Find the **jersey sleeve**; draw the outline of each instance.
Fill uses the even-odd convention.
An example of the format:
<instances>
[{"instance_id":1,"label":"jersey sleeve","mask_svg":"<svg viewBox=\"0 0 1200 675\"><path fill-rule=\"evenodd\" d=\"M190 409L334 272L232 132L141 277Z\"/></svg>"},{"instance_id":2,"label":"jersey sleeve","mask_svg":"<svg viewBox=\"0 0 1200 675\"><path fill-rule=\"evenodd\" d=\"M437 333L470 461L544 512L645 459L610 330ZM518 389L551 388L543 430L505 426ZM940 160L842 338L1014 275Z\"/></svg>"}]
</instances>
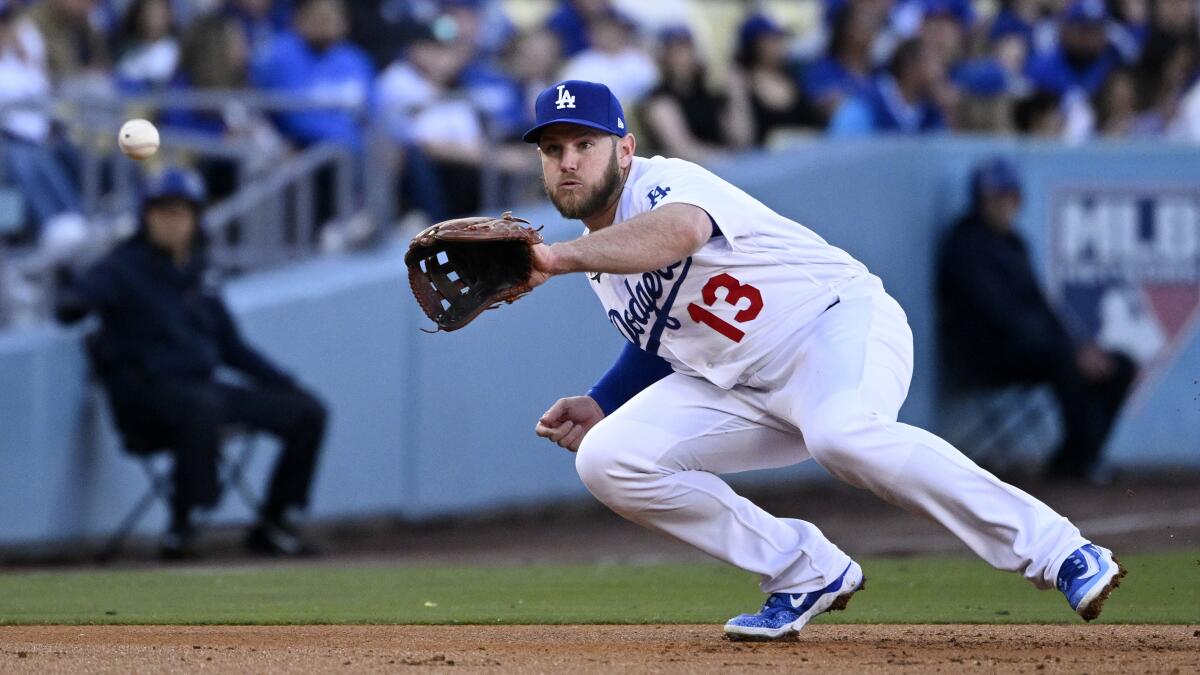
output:
<instances>
[{"instance_id":1,"label":"jersey sleeve","mask_svg":"<svg viewBox=\"0 0 1200 675\"><path fill-rule=\"evenodd\" d=\"M696 206L708 213L713 225L713 236L726 236L731 244L752 234L748 223L753 222L757 210L765 208L744 192L698 165L683 160L654 158L654 164L640 176L633 187L638 213L653 210L666 204L681 203Z\"/></svg>"},{"instance_id":2,"label":"jersey sleeve","mask_svg":"<svg viewBox=\"0 0 1200 675\"><path fill-rule=\"evenodd\" d=\"M606 415L610 415L622 405L638 393L673 372L671 365L661 357L644 351L631 343L627 343L619 355L616 361L594 386L588 391L588 395L596 401Z\"/></svg>"}]
</instances>

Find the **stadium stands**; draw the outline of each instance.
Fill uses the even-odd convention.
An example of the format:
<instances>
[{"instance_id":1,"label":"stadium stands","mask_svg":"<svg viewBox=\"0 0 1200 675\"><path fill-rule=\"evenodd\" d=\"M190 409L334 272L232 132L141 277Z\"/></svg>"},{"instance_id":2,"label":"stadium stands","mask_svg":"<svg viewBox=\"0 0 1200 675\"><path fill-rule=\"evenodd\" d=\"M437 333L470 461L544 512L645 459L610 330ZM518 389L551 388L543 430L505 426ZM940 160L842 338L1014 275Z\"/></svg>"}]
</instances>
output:
<instances>
[{"instance_id":1,"label":"stadium stands","mask_svg":"<svg viewBox=\"0 0 1200 675\"><path fill-rule=\"evenodd\" d=\"M5 266L0 295L45 287L55 267L98 252L125 229L142 168L113 155L112 130L134 114L157 119L164 131L164 160L197 165L221 201L210 229L234 249L257 241L258 253L230 252L223 265L234 272L278 263L315 252L377 242L399 217L432 218L498 208L539 194L529 154L508 146L525 122L533 93L564 72L587 73L619 62L633 100L659 87L662 39L686 34L695 46L709 89L750 95L754 144L775 147L821 132L836 117L839 129L946 129L952 132L1031 133L1071 142L1135 138L1187 143L1200 138L1200 34L1195 3L1188 0L778 0L740 3L723 0L435 0L342 2L326 0L0 0L0 107L5 132L0 144L8 166L0 181L24 199L23 225L3 232ZM896 84L885 67L905 41L920 44L921 85ZM710 161L744 150L746 129L713 137ZM658 131L635 125L643 133L643 151L678 150ZM76 219L54 236L46 228L63 212L87 218L82 231ZM314 26L350 38L329 48L311 35ZM20 316L36 321L43 303L22 296ZM938 120L938 124L908 123L916 115Z\"/></svg>"}]
</instances>

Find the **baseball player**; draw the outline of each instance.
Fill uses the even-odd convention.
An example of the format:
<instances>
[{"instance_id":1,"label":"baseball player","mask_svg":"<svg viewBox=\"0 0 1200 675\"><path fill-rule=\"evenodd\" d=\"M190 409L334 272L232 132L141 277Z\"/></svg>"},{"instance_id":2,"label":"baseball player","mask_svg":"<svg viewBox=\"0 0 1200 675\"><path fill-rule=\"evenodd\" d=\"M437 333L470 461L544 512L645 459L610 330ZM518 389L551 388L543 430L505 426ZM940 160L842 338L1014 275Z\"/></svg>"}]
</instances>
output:
<instances>
[{"instance_id":1,"label":"baseball player","mask_svg":"<svg viewBox=\"0 0 1200 675\"><path fill-rule=\"evenodd\" d=\"M1057 587L1083 619L1093 619L1124 572L1110 551L1088 542L1070 522L1033 497L985 472L936 435L896 421L913 373L912 335L903 310L862 263L698 165L677 159L639 157L620 104L604 84L571 80L548 87L536 100L536 122L523 139L538 145L546 191L563 217L581 220L588 230L577 240L533 247L534 287L557 275L583 272L617 332L628 342L613 366L586 395L560 399L538 420L535 433L577 453L576 468L584 484L604 504L627 519L680 540L759 577L767 599L760 611L731 618L724 629L729 638L767 640L790 637L818 614L843 607L864 582L863 569L809 522L772 516L731 489L717 474L785 466L812 458L833 475L905 509L940 522L993 567L1018 572L1039 588Z\"/></svg>"}]
</instances>

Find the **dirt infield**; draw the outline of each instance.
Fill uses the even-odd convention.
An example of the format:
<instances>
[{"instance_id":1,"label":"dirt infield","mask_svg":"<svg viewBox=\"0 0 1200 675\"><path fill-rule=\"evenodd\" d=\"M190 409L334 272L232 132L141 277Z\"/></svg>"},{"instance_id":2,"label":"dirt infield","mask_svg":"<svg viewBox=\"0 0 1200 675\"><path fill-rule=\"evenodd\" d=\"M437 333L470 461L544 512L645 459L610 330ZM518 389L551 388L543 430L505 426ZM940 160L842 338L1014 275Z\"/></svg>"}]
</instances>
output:
<instances>
[{"instance_id":1,"label":"dirt infield","mask_svg":"<svg viewBox=\"0 0 1200 675\"><path fill-rule=\"evenodd\" d=\"M890 626L810 626L797 642L764 644L731 643L723 639L717 626L654 625L650 626L218 626L187 627L137 626L58 626L0 627L0 672L248 672L394 672L416 667L489 672L728 672L820 668L822 672L906 672L1151 673L1200 673L1200 630L1193 626L985 626L963 625Z\"/></svg>"}]
</instances>

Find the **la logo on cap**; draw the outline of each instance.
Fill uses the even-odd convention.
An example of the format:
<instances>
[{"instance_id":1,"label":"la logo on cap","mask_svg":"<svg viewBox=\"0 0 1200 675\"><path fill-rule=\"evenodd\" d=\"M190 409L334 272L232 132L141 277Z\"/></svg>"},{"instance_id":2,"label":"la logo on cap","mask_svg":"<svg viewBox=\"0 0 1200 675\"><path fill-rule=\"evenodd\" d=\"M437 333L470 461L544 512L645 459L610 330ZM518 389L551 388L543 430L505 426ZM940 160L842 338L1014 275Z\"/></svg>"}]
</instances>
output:
<instances>
[{"instance_id":1,"label":"la logo on cap","mask_svg":"<svg viewBox=\"0 0 1200 675\"><path fill-rule=\"evenodd\" d=\"M558 93L558 97L556 101L556 109L560 110L566 108L575 109L575 97L567 90L563 84L557 85Z\"/></svg>"}]
</instances>

